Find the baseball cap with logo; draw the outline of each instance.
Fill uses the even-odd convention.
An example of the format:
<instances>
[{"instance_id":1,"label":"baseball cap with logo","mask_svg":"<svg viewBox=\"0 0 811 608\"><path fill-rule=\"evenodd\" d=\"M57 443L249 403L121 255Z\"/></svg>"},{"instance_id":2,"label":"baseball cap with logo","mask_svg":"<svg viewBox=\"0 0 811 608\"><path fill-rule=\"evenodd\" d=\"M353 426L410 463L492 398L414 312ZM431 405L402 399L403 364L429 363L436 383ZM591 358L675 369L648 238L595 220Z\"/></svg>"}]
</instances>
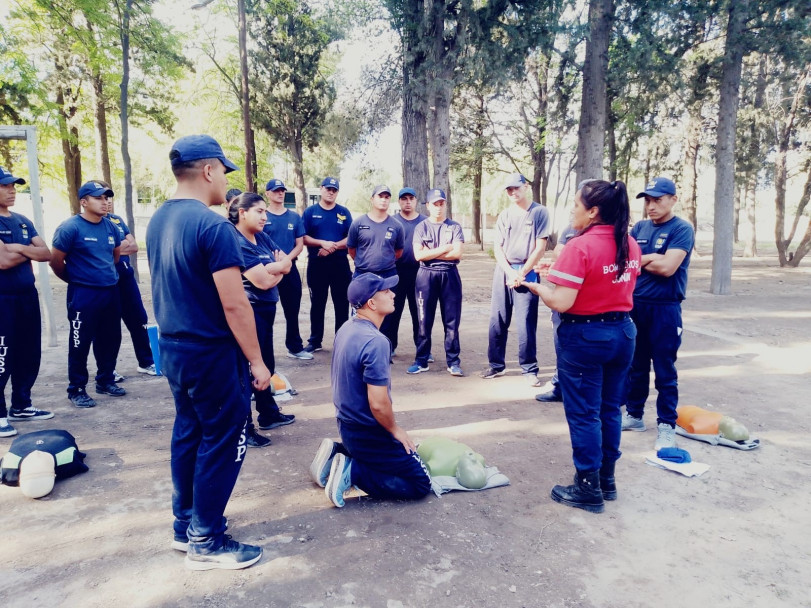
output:
<instances>
[{"instance_id":1,"label":"baseball cap with logo","mask_svg":"<svg viewBox=\"0 0 811 608\"><path fill-rule=\"evenodd\" d=\"M525 184L528 183L526 178L522 174L518 173L512 173L509 177L504 187L507 188L516 188L520 187Z\"/></svg>"},{"instance_id":2,"label":"baseball cap with logo","mask_svg":"<svg viewBox=\"0 0 811 608\"><path fill-rule=\"evenodd\" d=\"M446 196L444 191L440 189L432 189L427 192L426 198L426 202L430 204L434 203L440 200L447 200Z\"/></svg>"},{"instance_id":3,"label":"baseball cap with logo","mask_svg":"<svg viewBox=\"0 0 811 608\"><path fill-rule=\"evenodd\" d=\"M410 195L416 198L416 192L413 188L407 187L405 187L400 190L398 195L398 199L408 195Z\"/></svg>"},{"instance_id":4,"label":"baseball cap with logo","mask_svg":"<svg viewBox=\"0 0 811 608\"><path fill-rule=\"evenodd\" d=\"M19 486L24 496L31 498L40 498L50 493L53 489L56 477L54 456L48 452L35 450L24 457L20 463Z\"/></svg>"},{"instance_id":5,"label":"baseball cap with logo","mask_svg":"<svg viewBox=\"0 0 811 608\"><path fill-rule=\"evenodd\" d=\"M221 161L226 169L226 173L240 169L235 164L226 158L220 145L213 137L206 135L189 135L178 139L172 146L169 157L172 166L184 163L207 158L215 158Z\"/></svg>"},{"instance_id":6,"label":"baseball cap with logo","mask_svg":"<svg viewBox=\"0 0 811 608\"><path fill-rule=\"evenodd\" d=\"M12 175L11 172L7 171L2 167L0 167L0 185L6 185L14 183L17 184L22 185L26 183L24 179Z\"/></svg>"},{"instance_id":7,"label":"baseball cap with logo","mask_svg":"<svg viewBox=\"0 0 811 608\"><path fill-rule=\"evenodd\" d=\"M106 187L98 182L92 181L84 183L79 189L78 196L80 200L88 196L98 197L101 196L114 196L114 192L110 188Z\"/></svg>"},{"instance_id":8,"label":"baseball cap with logo","mask_svg":"<svg viewBox=\"0 0 811 608\"><path fill-rule=\"evenodd\" d=\"M355 309L360 309L378 292L393 288L397 285L399 278L397 275L392 276L385 279L373 273L366 273L353 278L347 290L347 295L350 305Z\"/></svg>"},{"instance_id":9,"label":"baseball cap with logo","mask_svg":"<svg viewBox=\"0 0 811 608\"><path fill-rule=\"evenodd\" d=\"M645 185L645 190L637 195L636 198L641 198L647 196L653 198L658 198L665 195L676 195L676 184L671 180L664 177L655 177Z\"/></svg>"},{"instance_id":10,"label":"baseball cap with logo","mask_svg":"<svg viewBox=\"0 0 811 608\"><path fill-rule=\"evenodd\" d=\"M279 179L274 178L274 179L269 180L266 186L266 191L274 192L278 190L287 190L284 183Z\"/></svg>"},{"instance_id":11,"label":"baseball cap with logo","mask_svg":"<svg viewBox=\"0 0 811 608\"><path fill-rule=\"evenodd\" d=\"M372 196L376 196L383 193L388 193L390 197L391 195L391 190L387 187L389 186L383 185L381 184L376 186L373 191Z\"/></svg>"},{"instance_id":12,"label":"baseball cap with logo","mask_svg":"<svg viewBox=\"0 0 811 608\"><path fill-rule=\"evenodd\" d=\"M326 177L321 184L322 187L333 188L339 191L339 182L337 178L333 177Z\"/></svg>"}]
</instances>

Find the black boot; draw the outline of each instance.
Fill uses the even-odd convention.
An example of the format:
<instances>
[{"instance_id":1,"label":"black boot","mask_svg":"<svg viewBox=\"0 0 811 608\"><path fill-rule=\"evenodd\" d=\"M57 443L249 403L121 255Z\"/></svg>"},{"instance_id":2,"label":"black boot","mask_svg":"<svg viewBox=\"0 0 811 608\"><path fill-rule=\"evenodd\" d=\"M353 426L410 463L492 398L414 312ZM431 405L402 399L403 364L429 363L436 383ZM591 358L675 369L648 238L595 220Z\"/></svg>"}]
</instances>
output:
<instances>
[{"instance_id":1,"label":"black boot","mask_svg":"<svg viewBox=\"0 0 811 608\"><path fill-rule=\"evenodd\" d=\"M574 484L569 486L556 485L551 492L551 498L555 501L565 505L586 510L593 513L600 513L604 511L604 505L603 496L600 486L598 471L588 472L577 471L574 477Z\"/></svg>"},{"instance_id":2,"label":"black boot","mask_svg":"<svg viewBox=\"0 0 811 608\"><path fill-rule=\"evenodd\" d=\"M599 474L599 480L604 500L609 501L617 500L617 492L614 473L616 460L609 463L605 461L602 465Z\"/></svg>"}]
</instances>

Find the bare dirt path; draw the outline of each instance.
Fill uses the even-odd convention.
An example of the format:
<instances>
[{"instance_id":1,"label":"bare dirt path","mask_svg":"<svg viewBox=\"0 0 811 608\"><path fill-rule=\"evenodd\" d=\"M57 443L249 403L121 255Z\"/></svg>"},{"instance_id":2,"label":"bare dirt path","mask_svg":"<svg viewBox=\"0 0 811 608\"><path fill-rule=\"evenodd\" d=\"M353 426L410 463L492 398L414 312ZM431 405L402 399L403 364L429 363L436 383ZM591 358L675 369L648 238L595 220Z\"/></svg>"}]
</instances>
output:
<instances>
[{"instance_id":1,"label":"bare dirt path","mask_svg":"<svg viewBox=\"0 0 811 608\"><path fill-rule=\"evenodd\" d=\"M308 481L307 468L321 437L336 435L329 385L329 347L309 363L279 357L279 369L288 374L300 395L283 406L298 417L296 424L270 432L272 447L250 451L226 514L234 537L263 545L266 557L245 571L196 573L184 570L182 555L168 548L171 537L169 449L174 407L165 379L140 376L126 335L118 370L128 376L126 398L99 397L99 407L84 411L72 407L66 399L66 321L59 331L60 347L44 350L42 371L35 392L36 405L57 413L51 422L17 424L20 431L62 427L73 433L88 456L89 473L58 483L52 495L35 502L22 496L17 488L0 487L0 606L253 606L486 607L811 606L806 582L811 550L809 411L811 379L811 270L779 270L772 259L735 260L734 297L709 296L709 259L694 260L685 312L685 336L679 364L682 402L712 407L743 421L762 442L760 450L745 452L679 439L695 460L712 465L703 477L690 479L646 465L643 458L652 451L655 433L625 433L617 473L620 497L600 516L564 507L548 499L552 484L569 481L572 471L568 433L561 405L539 405L519 375L514 335L508 345L508 376L486 381L474 375L484 365L492 260L469 245L461 269L466 294L461 332L465 378L450 378L440 356L429 372L414 377L404 374L414 355L405 321L393 370L393 394L400 422L417 439L440 434L468 443L511 479L510 487L475 493L454 493L416 503L390 503L352 497L342 511L331 507L321 490ZM554 364L547 312L543 309L539 332L541 370L549 378ZM649 427L656 424L652 398L644 415ZM435 354L441 353L440 328L435 329ZM55 295L61 320L64 289ZM302 312L302 330L308 329L306 300ZM0 439L2 453L12 439Z\"/></svg>"}]
</instances>

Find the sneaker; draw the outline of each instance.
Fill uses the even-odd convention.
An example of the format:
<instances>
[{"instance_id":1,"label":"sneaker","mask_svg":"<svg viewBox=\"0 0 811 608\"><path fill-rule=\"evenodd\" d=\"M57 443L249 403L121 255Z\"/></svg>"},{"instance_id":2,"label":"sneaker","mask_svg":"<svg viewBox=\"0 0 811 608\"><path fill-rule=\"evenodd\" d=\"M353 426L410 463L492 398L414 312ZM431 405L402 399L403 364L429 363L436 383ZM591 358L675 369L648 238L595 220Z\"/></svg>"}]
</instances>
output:
<instances>
[{"instance_id":1,"label":"sneaker","mask_svg":"<svg viewBox=\"0 0 811 608\"><path fill-rule=\"evenodd\" d=\"M453 376L462 377L465 375L460 366L458 365L453 365L447 368L448 373L452 375Z\"/></svg>"},{"instance_id":2,"label":"sneaker","mask_svg":"<svg viewBox=\"0 0 811 608\"><path fill-rule=\"evenodd\" d=\"M182 536L175 534L172 542L170 546L173 550L184 552L188 551L189 542L186 536Z\"/></svg>"},{"instance_id":3,"label":"sneaker","mask_svg":"<svg viewBox=\"0 0 811 608\"><path fill-rule=\"evenodd\" d=\"M345 505L344 496L345 492L351 488L351 471L352 459L341 453L339 453L334 456L330 471L329 477L325 487L325 493L328 498L335 506L340 508Z\"/></svg>"},{"instance_id":4,"label":"sneaker","mask_svg":"<svg viewBox=\"0 0 811 608\"><path fill-rule=\"evenodd\" d=\"M479 374L481 378L485 379L489 379L504 375L506 371L505 369L497 370L493 368L488 366Z\"/></svg>"},{"instance_id":5,"label":"sneaker","mask_svg":"<svg viewBox=\"0 0 811 608\"><path fill-rule=\"evenodd\" d=\"M394 349L391 351L391 355L390 355L392 359L396 356L396 349Z\"/></svg>"},{"instance_id":6,"label":"sneaker","mask_svg":"<svg viewBox=\"0 0 811 608\"><path fill-rule=\"evenodd\" d=\"M329 476L333 459L338 450L338 444L330 439L323 439L311 464L309 469L312 480L320 487L325 487Z\"/></svg>"},{"instance_id":7,"label":"sneaker","mask_svg":"<svg viewBox=\"0 0 811 608\"><path fill-rule=\"evenodd\" d=\"M41 410L32 406L28 406L27 408L19 410L13 408L9 410L8 419L14 421L37 420L47 420L53 418L54 414L50 412Z\"/></svg>"},{"instance_id":8,"label":"sneaker","mask_svg":"<svg viewBox=\"0 0 811 608\"><path fill-rule=\"evenodd\" d=\"M102 385L97 383L95 387L96 393L101 394L107 394L116 397L120 397L126 395L127 391L113 384Z\"/></svg>"},{"instance_id":9,"label":"sneaker","mask_svg":"<svg viewBox=\"0 0 811 608\"><path fill-rule=\"evenodd\" d=\"M663 448L676 447L675 428L666 423L658 423L658 433L654 448L657 452Z\"/></svg>"},{"instance_id":10,"label":"sneaker","mask_svg":"<svg viewBox=\"0 0 811 608\"><path fill-rule=\"evenodd\" d=\"M646 426L644 422L641 418L637 418L630 415L626 412L623 412L621 430L626 432L626 430L640 432L646 431Z\"/></svg>"},{"instance_id":11,"label":"sneaker","mask_svg":"<svg viewBox=\"0 0 811 608\"><path fill-rule=\"evenodd\" d=\"M263 551L261 547L240 543L232 539L226 535L222 546L216 550L203 552L196 548L194 543L188 544L188 550L185 560L185 564L188 569L200 571L204 570L219 569L235 570L249 567L261 559Z\"/></svg>"},{"instance_id":12,"label":"sneaker","mask_svg":"<svg viewBox=\"0 0 811 608\"><path fill-rule=\"evenodd\" d=\"M435 358L434 358L433 354L429 354L427 361L428 363L432 363L435 362Z\"/></svg>"},{"instance_id":13,"label":"sneaker","mask_svg":"<svg viewBox=\"0 0 811 608\"><path fill-rule=\"evenodd\" d=\"M313 360L314 358L310 352L305 349L295 353L288 351L287 356L289 358L301 360Z\"/></svg>"},{"instance_id":14,"label":"sneaker","mask_svg":"<svg viewBox=\"0 0 811 608\"><path fill-rule=\"evenodd\" d=\"M17 430L12 427L11 425L6 422L0 422L0 438L5 437L9 437L17 435Z\"/></svg>"},{"instance_id":15,"label":"sneaker","mask_svg":"<svg viewBox=\"0 0 811 608\"><path fill-rule=\"evenodd\" d=\"M118 383L122 382L126 380L126 377L120 374L116 371L114 370L113 374L114 382Z\"/></svg>"},{"instance_id":16,"label":"sneaker","mask_svg":"<svg viewBox=\"0 0 811 608\"><path fill-rule=\"evenodd\" d=\"M416 362L410 366L406 371L406 373L411 374L418 374L422 372L426 372L429 371L428 366L422 366Z\"/></svg>"},{"instance_id":17,"label":"sneaker","mask_svg":"<svg viewBox=\"0 0 811 608\"><path fill-rule=\"evenodd\" d=\"M562 394L559 388L553 388L552 390L536 395L535 399L540 402L562 402Z\"/></svg>"},{"instance_id":18,"label":"sneaker","mask_svg":"<svg viewBox=\"0 0 811 608\"><path fill-rule=\"evenodd\" d=\"M266 423L258 419L258 428L262 430L267 430L291 424L295 422L295 415L286 415L279 412L276 416Z\"/></svg>"},{"instance_id":19,"label":"sneaker","mask_svg":"<svg viewBox=\"0 0 811 608\"><path fill-rule=\"evenodd\" d=\"M83 408L91 408L96 406L96 402L88 395L84 389L80 389L80 390L72 394L68 394L69 399L76 407Z\"/></svg>"},{"instance_id":20,"label":"sneaker","mask_svg":"<svg viewBox=\"0 0 811 608\"><path fill-rule=\"evenodd\" d=\"M317 352L322 350L322 346L318 345L308 344L303 350L307 353L312 353Z\"/></svg>"},{"instance_id":21,"label":"sneaker","mask_svg":"<svg viewBox=\"0 0 811 608\"><path fill-rule=\"evenodd\" d=\"M254 430L246 431L246 442L247 446L251 447L260 448L265 447L272 444L272 442L270 438L263 436L259 434Z\"/></svg>"},{"instance_id":22,"label":"sneaker","mask_svg":"<svg viewBox=\"0 0 811 608\"><path fill-rule=\"evenodd\" d=\"M524 378L528 383L532 387L541 387L542 382L536 373L525 373L522 374Z\"/></svg>"},{"instance_id":23,"label":"sneaker","mask_svg":"<svg viewBox=\"0 0 811 608\"><path fill-rule=\"evenodd\" d=\"M145 367L137 366L137 372L140 373L155 376L159 375L157 371L154 363Z\"/></svg>"}]
</instances>

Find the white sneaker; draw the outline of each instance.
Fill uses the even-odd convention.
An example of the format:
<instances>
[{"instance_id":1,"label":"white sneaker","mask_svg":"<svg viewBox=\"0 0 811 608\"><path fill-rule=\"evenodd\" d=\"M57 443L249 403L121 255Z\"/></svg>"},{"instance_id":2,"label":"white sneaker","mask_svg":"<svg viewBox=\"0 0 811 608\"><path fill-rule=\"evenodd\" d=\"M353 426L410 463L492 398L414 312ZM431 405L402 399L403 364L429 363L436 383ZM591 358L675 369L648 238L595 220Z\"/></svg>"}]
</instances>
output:
<instances>
[{"instance_id":1,"label":"white sneaker","mask_svg":"<svg viewBox=\"0 0 811 608\"><path fill-rule=\"evenodd\" d=\"M646 426L644 422L641 418L636 418L624 412L622 417L621 431L632 431L641 432L646 431Z\"/></svg>"},{"instance_id":2,"label":"white sneaker","mask_svg":"<svg viewBox=\"0 0 811 608\"><path fill-rule=\"evenodd\" d=\"M153 376L159 375L156 369L155 363L146 367L142 367L138 366L137 369L138 373L147 374Z\"/></svg>"},{"instance_id":3,"label":"white sneaker","mask_svg":"<svg viewBox=\"0 0 811 608\"><path fill-rule=\"evenodd\" d=\"M658 433L654 448L658 452L661 448L676 447L675 429L666 423L658 423Z\"/></svg>"},{"instance_id":4,"label":"white sneaker","mask_svg":"<svg viewBox=\"0 0 811 608\"><path fill-rule=\"evenodd\" d=\"M288 351L287 356L289 358L301 360L312 360L314 359L313 355L309 352L305 350L298 351L300 352L295 353Z\"/></svg>"}]
</instances>

